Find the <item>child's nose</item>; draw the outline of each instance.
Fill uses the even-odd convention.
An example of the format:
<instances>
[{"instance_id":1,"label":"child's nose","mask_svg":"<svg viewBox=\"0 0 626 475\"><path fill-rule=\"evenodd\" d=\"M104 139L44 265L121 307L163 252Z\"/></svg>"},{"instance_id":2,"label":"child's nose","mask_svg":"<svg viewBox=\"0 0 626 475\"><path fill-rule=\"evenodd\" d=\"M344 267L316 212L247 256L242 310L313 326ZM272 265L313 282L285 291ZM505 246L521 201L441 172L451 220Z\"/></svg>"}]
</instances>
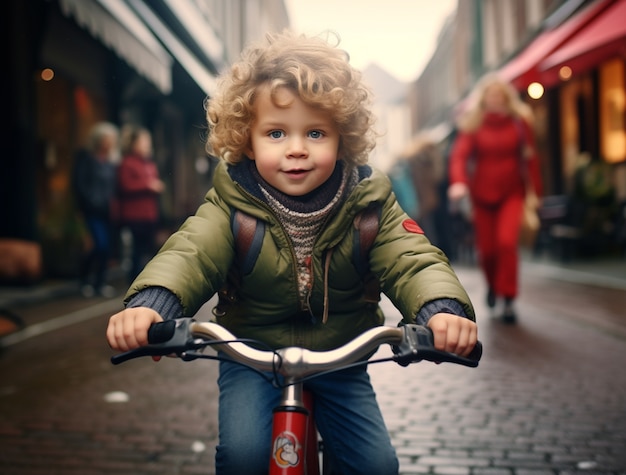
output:
<instances>
[{"instance_id":1,"label":"child's nose","mask_svg":"<svg viewBox=\"0 0 626 475\"><path fill-rule=\"evenodd\" d=\"M289 144L287 155L290 157L298 158L307 157L308 153L304 140L300 137L296 137L292 136L290 139Z\"/></svg>"}]
</instances>

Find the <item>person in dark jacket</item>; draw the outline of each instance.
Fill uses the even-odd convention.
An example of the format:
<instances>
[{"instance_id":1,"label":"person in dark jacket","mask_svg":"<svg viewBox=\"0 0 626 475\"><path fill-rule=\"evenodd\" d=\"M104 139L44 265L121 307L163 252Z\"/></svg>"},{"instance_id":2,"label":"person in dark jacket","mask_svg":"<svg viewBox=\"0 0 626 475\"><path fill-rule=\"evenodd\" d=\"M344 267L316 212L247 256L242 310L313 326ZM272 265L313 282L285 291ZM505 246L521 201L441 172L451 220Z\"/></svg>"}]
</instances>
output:
<instances>
[{"instance_id":1,"label":"person in dark jacket","mask_svg":"<svg viewBox=\"0 0 626 475\"><path fill-rule=\"evenodd\" d=\"M120 225L127 228L130 232L132 238L131 251L131 263L128 275L129 282L133 281L139 273L147 260L153 256L156 251L156 237L160 215L159 197L165 187L159 176L158 168L152 159L152 137L150 131L143 127L134 125L125 125L122 130L121 138L122 146L122 160L117 172L118 195L119 199L118 209Z\"/></svg>"},{"instance_id":2,"label":"person in dark jacket","mask_svg":"<svg viewBox=\"0 0 626 475\"><path fill-rule=\"evenodd\" d=\"M111 123L102 122L95 125L90 132L87 146L76 153L73 174L73 186L76 203L82 214L86 226L89 230L92 242L91 248L84 257L80 271L81 292L87 297L98 294L108 297L114 296L114 289L107 284L108 261L110 256L112 234L111 215L111 207L115 197L116 181L116 161L118 157L118 128Z\"/></svg>"},{"instance_id":3,"label":"person in dark jacket","mask_svg":"<svg viewBox=\"0 0 626 475\"><path fill-rule=\"evenodd\" d=\"M232 210L239 210L264 223L264 234L256 262L215 310L218 322L240 338L252 338L274 348L296 345L313 350L331 350L385 321L377 301L367 300L365 283L354 262L355 216L372 205L380 207L379 229L368 254L370 270L378 277L382 289L403 313L406 322L418 322L433 328L436 347L467 356L476 343L477 331L472 304L444 255L428 241L418 224L401 209L392 193L389 178L366 164L374 142L369 91L361 84L361 74L350 66L346 52L317 37L298 36L287 33L268 35L264 44L250 45L221 81L207 108L210 153L222 159L215 172L214 188L207 193L205 203L172 235L131 286L125 298L126 309L110 317L106 338L113 349L123 351L145 344L150 323L193 314L220 289L232 282L226 278L236 261L236 239L231 227ZM341 473L398 474L398 462L365 366L317 377L307 384L316 401L315 421L329 450L332 465ZM248 368L221 361L219 379L219 442L216 453L216 474L265 474L271 455L271 408L280 400L281 392Z\"/></svg>"}]
</instances>

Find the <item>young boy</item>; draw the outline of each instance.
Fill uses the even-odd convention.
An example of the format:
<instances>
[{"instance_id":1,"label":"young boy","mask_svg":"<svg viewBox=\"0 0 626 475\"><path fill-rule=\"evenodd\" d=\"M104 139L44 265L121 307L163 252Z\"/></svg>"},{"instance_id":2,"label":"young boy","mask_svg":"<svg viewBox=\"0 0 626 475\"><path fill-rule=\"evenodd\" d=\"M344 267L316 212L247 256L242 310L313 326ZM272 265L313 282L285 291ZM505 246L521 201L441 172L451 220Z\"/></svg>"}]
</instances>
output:
<instances>
[{"instance_id":1,"label":"young boy","mask_svg":"<svg viewBox=\"0 0 626 475\"><path fill-rule=\"evenodd\" d=\"M208 101L209 153L224 159L215 171L214 185L195 215L190 217L143 270L126 295L126 309L110 318L106 339L114 350L127 350L145 344L150 323L193 314L219 290L220 302L214 310L218 322L240 338L253 338L275 348L297 345L316 350L337 348L368 329L383 324L381 309L366 298L365 283L353 260L354 216L372 204L380 208L379 228L369 252L369 267L379 280L380 287L401 312L407 322L426 324L434 331L436 347L466 356L478 340L472 304L441 251L432 246L421 230L398 206L386 176L366 165L368 154L374 145L368 90L360 83L360 74L350 66L345 52L321 39L287 34L268 35L266 43L249 47L221 80L218 93ZM316 423L337 470L344 474L398 474L398 462L364 366L317 378L306 384L315 394ZM216 456L216 474L260 474L266 471L270 455L271 413L281 393L249 370L236 364L220 363L219 440ZM238 260L236 239L231 228L231 217L237 208L265 224L261 249L252 268L243 270ZM238 268L236 286L228 274Z\"/></svg>"}]
</instances>

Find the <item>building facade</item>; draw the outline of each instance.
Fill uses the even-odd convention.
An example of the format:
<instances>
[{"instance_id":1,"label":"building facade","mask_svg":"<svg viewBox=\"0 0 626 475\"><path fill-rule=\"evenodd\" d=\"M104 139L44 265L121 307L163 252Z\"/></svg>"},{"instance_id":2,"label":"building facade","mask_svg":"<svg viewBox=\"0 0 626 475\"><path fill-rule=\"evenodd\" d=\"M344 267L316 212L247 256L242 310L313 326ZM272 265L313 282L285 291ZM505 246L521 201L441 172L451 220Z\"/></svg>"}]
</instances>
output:
<instances>
[{"instance_id":1,"label":"building facade","mask_svg":"<svg viewBox=\"0 0 626 475\"><path fill-rule=\"evenodd\" d=\"M473 0L459 1L456 13L442 32L438 48L423 73L413 84L410 96L414 133L427 129L452 130L458 109L476 81L485 73L496 72L513 84L524 101L532 107L535 115L534 127L547 196L579 202L581 216L570 218L578 236L588 235L600 248L625 251L624 206L626 202L626 75L626 24L621 20L626 14L626 1L622 0ZM597 181L596 191L587 191L586 186L593 180ZM580 193L597 193L598 197L583 197ZM596 252L587 246L581 254ZM583 176L591 170L594 176Z\"/></svg>"},{"instance_id":2,"label":"building facade","mask_svg":"<svg viewBox=\"0 0 626 475\"><path fill-rule=\"evenodd\" d=\"M33 243L41 256L39 270L30 278L75 276L81 250L86 245L84 227L74 205L70 182L74 153L83 144L92 125L103 119L117 124L136 123L147 127L153 134L154 158L167 187L161 201L164 228L174 227L195 209L210 184L212 162L205 151L206 124L204 102L215 86L217 76L240 52L246 43L259 38L267 31L278 31L288 26L289 20L283 0L28 0L10 0L4 4L1 32L5 47L2 53L5 70L1 93L8 112L8 127L3 129L2 171L0 181L0 280L11 280L15 250L3 248L3 243Z\"/></svg>"}]
</instances>

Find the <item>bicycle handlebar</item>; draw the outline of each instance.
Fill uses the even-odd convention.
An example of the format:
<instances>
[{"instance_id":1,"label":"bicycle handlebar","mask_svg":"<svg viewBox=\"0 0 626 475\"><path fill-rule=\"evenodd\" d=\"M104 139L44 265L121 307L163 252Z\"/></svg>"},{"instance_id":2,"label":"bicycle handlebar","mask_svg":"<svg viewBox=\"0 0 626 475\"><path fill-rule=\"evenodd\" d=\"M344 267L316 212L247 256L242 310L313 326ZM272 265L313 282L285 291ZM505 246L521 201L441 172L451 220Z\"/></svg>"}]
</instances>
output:
<instances>
[{"instance_id":1,"label":"bicycle handlebar","mask_svg":"<svg viewBox=\"0 0 626 475\"><path fill-rule=\"evenodd\" d=\"M193 352L209 345L219 345L221 351L236 361L261 371L275 371L289 378L306 376L325 371L335 370L359 361L383 344L389 344L392 348L393 355L391 359L402 366L425 360L438 363L449 362L471 367L477 367L482 355L482 344L478 342L470 355L466 357L438 350L434 347L432 331L428 327L410 324L397 327L381 326L370 329L339 348L327 351L314 351L297 347L289 347L276 350L261 350L252 347L237 338L221 325L211 322L200 322L187 318L182 318L153 324L148 331L149 344L111 357L111 363L118 364L141 356L163 356L175 354L185 360L195 359L197 355Z\"/></svg>"}]
</instances>

